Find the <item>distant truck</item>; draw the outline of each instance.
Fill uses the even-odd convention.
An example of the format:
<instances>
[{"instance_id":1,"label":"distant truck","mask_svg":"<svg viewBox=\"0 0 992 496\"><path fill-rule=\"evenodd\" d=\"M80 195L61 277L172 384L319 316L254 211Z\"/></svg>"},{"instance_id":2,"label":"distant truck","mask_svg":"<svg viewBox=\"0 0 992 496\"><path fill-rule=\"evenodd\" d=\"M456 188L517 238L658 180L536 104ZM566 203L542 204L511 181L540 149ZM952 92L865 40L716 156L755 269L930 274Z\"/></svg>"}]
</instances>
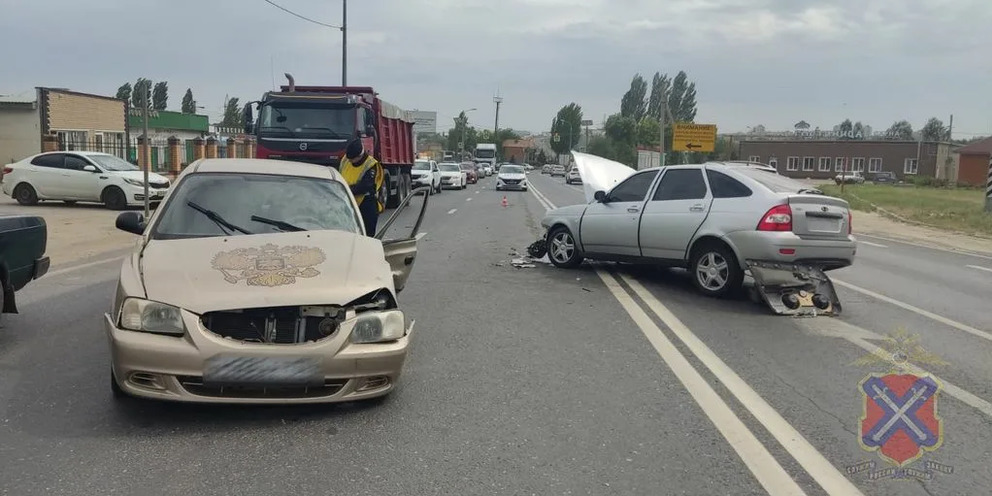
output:
<instances>
[{"instance_id":1,"label":"distant truck","mask_svg":"<svg viewBox=\"0 0 992 496\"><path fill-rule=\"evenodd\" d=\"M380 193L380 199L389 208L394 208L410 194L412 188L411 171L415 156L414 121L410 113L379 98L373 88L361 86L296 86L291 74L286 74L289 84L281 86L281 91L266 92L259 101L246 103L243 114L245 133L257 139L256 157L306 162L338 168L348 142L360 137L365 148L383 164L386 174L385 186ZM259 113L257 123L253 117L253 105Z\"/></svg>"},{"instance_id":2,"label":"distant truck","mask_svg":"<svg viewBox=\"0 0 992 496\"><path fill-rule=\"evenodd\" d=\"M488 165L494 169L496 168L496 150L497 152L496 144L492 143L480 143L476 145L474 153L474 161L479 164L483 164Z\"/></svg>"}]
</instances>

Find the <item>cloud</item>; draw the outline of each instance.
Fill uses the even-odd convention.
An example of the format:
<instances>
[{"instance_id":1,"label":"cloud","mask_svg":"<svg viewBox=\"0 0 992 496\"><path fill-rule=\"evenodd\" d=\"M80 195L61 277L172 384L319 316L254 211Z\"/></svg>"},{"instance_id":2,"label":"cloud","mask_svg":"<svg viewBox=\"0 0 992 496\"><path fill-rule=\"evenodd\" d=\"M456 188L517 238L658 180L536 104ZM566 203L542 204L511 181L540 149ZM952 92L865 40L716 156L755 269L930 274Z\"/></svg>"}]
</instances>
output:
<instances>
[{"instance_id":1,"label":"cloud","mask_svg":"<svg viewBox=\"0 0 992 496\"><path fill-rule=\"evenodd\" d=\"M547 129L557 109L574 101L596 122L616 111L633 75L685 70L698 86L699 119L729 131L760 123L769 128L784 128L801 119L826 128L848 117L881 127L904 117L919 126L931 115L955 114L955 130L988 133L992 102L985 94L992 78L992 59L985 54L992 41L992 4L986 0L687 0L485 0L368 0L349 2L348 82L376 87L384 98L407 108L437 109L442 129L460 109L477 107L470 120L490 128L495 117L492 97L498 90L504 98L500 119L502 126L536 130ZM341 77L341 32L297 19L259 0L154 0L24 1L0 0L0 53L5 61L0 93L18 93L42 84L111 95L120 84L142 77L169 81L172 106L177 106L186 87L192 88L198 101L218 118L225 94L253 100L292 73L301 84L339 84ZM328 24L341 23L340 0L275 0L287 8Z\"/></svg>"}]
</instances>

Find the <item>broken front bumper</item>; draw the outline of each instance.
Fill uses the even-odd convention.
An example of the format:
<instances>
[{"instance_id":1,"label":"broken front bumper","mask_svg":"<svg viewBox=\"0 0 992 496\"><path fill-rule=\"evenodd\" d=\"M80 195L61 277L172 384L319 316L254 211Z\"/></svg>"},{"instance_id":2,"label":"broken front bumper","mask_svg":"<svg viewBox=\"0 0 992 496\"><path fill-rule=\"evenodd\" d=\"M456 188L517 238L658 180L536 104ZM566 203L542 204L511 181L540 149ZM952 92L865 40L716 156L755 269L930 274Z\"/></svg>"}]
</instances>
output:
<instances>
[{"instance_id":1,"label":"broken front bumper","mask_svg":"<svg viewBox=\"0 0 992 496\"><path fill-rule=\"evenodd\" d=\"M746 264L754 281L752 296L764 302L775 312L782 315L838 315L841 311L841 306L832 283L821 268L814 264L793 263L747 260Z\"/></svg>"}]
</instances>

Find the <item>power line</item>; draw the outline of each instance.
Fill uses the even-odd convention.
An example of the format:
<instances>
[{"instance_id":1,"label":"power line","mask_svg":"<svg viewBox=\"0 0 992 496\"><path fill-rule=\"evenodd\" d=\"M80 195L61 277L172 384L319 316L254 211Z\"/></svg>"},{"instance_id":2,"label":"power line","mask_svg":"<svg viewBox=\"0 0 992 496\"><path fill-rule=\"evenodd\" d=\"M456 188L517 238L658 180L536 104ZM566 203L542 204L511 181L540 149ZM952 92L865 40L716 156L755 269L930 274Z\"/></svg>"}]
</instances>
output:
<instances>
[{"instance_id":1,"label":"power line","mask_svg":"<svg viewBox=\"0 0 992 496\"><path fill-rule=\"evenodd\" d=\"M267 3L294 16L309 22L326 27L341 30L343 29L342 26L336 26L317 21L313 19L304 16L279 5L269 0L262 0Z\"/></svg>"}]
</instances>

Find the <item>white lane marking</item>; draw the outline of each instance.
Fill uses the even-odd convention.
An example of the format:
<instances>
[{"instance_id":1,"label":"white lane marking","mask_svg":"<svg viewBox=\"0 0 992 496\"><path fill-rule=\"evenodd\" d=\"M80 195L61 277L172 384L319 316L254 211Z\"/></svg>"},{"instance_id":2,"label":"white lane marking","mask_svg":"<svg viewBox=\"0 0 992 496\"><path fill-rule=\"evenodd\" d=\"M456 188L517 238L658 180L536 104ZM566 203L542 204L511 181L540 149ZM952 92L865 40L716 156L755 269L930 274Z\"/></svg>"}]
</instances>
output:
<instances>
[{"instance_id":1,"label":"white lane marking","mask_svg":"<svg viewBox=\"0 0 992 496\"><path fill-rule=\"evenodd\" d=\"M476 192L475 190L475 194L479 194L481 192L477 190Z\"/></svg>"},{"instance_id":2,"label":"white lane marking","mask_svg":"<svg viewBox=\"0 0 992 496\"><path fill-rule=\"evenodd\" d=\"M455 213L457 210L457 208L453 208L446 213L449 214L449 215Z\"/></svg>"},{"instance_id":3,"label":"white lane marking","mask_svg":"<svg viewBox=\"0 0 992 496\"><path fill-rule=\"evenodd\" d=\"M557 207L549 200L535 187L532 184L529 189L538 200L547 210L551 210Z\"/></svg>"},{"instance_id":4,"label":"white lane marking","mask_svg":"<svg viewBox=\"0 0 992 496\"><path fill-rule=\"evenodd\" d=\"M680 352L628 293L622 288L613 276L597 268L597 273L614 297L622 306L695 401L761 484L770 495L801 495L806 494L720 396Z\"/></svg>"},{"instance_id":5,"label":"white lane marking","mask_svg":"<svg viewBox=\"0 0 992 496\"><path fill-rule=\"evenodd\" d=\"M466 203L467 202L472 200L472 197L470 197L466 199Z\"/></svg>"},{"instance_id":6,"label":"white lane marking","mask_svg":"<svg viewBox=\"0 0 992 496\"><path fill-rule=\"evenodd\" d=\"M114 262L120 262L128 255L123 254L116 257L98 260L53 271L48 272L44 277L50 278L55 277L80 270L96 266L108 264Z\"/></svg>"},{"instance_id":7,"label":"white lane marking","mask_svg":"<svg viewBox=\"0 0 992 496\"><path fill-rule=\"evenodd\" d=\"M849 480L800 433L707 346L658 299L637 281L625 275L620 276L661 320L690 350L727 388L737 399L772 435L786 450L813 478L830 495L840 494L861 495L861 491Z\"/></svg>"},{"instance_id":8,"label":"white lane marking","mask_svg":"<svg viewBox=\"0 0 992 496\"><path fill-rule=\"evenodd\" d=\"M888 248L888 246L886 245L870 242L862 240L859 240L858 243L876 247L881 248Z\"/></svg>"},{"instance_id":9,"label":"white lane marking","mask_svg":"<svg viewBox=\"0 0 992 496\"><path fill-rule=\"evenodd\" d=\"M971 265L966 265L966 267L979 270L990 272L992 272L992 268L985 267L981 266Z\"/></svg>"},{"instance_id":10,"label":"white lane marking","mask_svg":"<svg viewBox=\"0 0 992 496\"><path fill-rule=\"evenodd\" d=\"M905 309L962 331L987 340L992 341L992 334L917 307L873 291L836 279L831 279L834 283L863 294Z\"/></svg>"},{"instance_id":11,"label":"white lane marking","mask_svg":"<svg viewBox=\"0 0 992 496\"><path fill-rule=\"evenodd\" d=\"M872 343L868 340L884 340L886 336L837 319L797 319L798 323L813 332L825 336L843 339L878 357L883 358L917 375L930 374L939 380L947 394L976 409L992 419L992 403L985 400L967 391L928 371L908 362L902 362L896 363L891 360L891 353Z\"/></svg>"},{"instance_id":12,"label":"white lane marking","mask_svg":"<svg viewBox=\"0 0 992 496\"><path fill-rule=\"evenodd\" d=\"M992 260L992 256L967 251L944 248L919 244L908 241L882 236L872 234L856 233L856 237L868 237L900 244L912 246L920 248L933 250L985 259Z\"/></svg>"}]
</instances>

